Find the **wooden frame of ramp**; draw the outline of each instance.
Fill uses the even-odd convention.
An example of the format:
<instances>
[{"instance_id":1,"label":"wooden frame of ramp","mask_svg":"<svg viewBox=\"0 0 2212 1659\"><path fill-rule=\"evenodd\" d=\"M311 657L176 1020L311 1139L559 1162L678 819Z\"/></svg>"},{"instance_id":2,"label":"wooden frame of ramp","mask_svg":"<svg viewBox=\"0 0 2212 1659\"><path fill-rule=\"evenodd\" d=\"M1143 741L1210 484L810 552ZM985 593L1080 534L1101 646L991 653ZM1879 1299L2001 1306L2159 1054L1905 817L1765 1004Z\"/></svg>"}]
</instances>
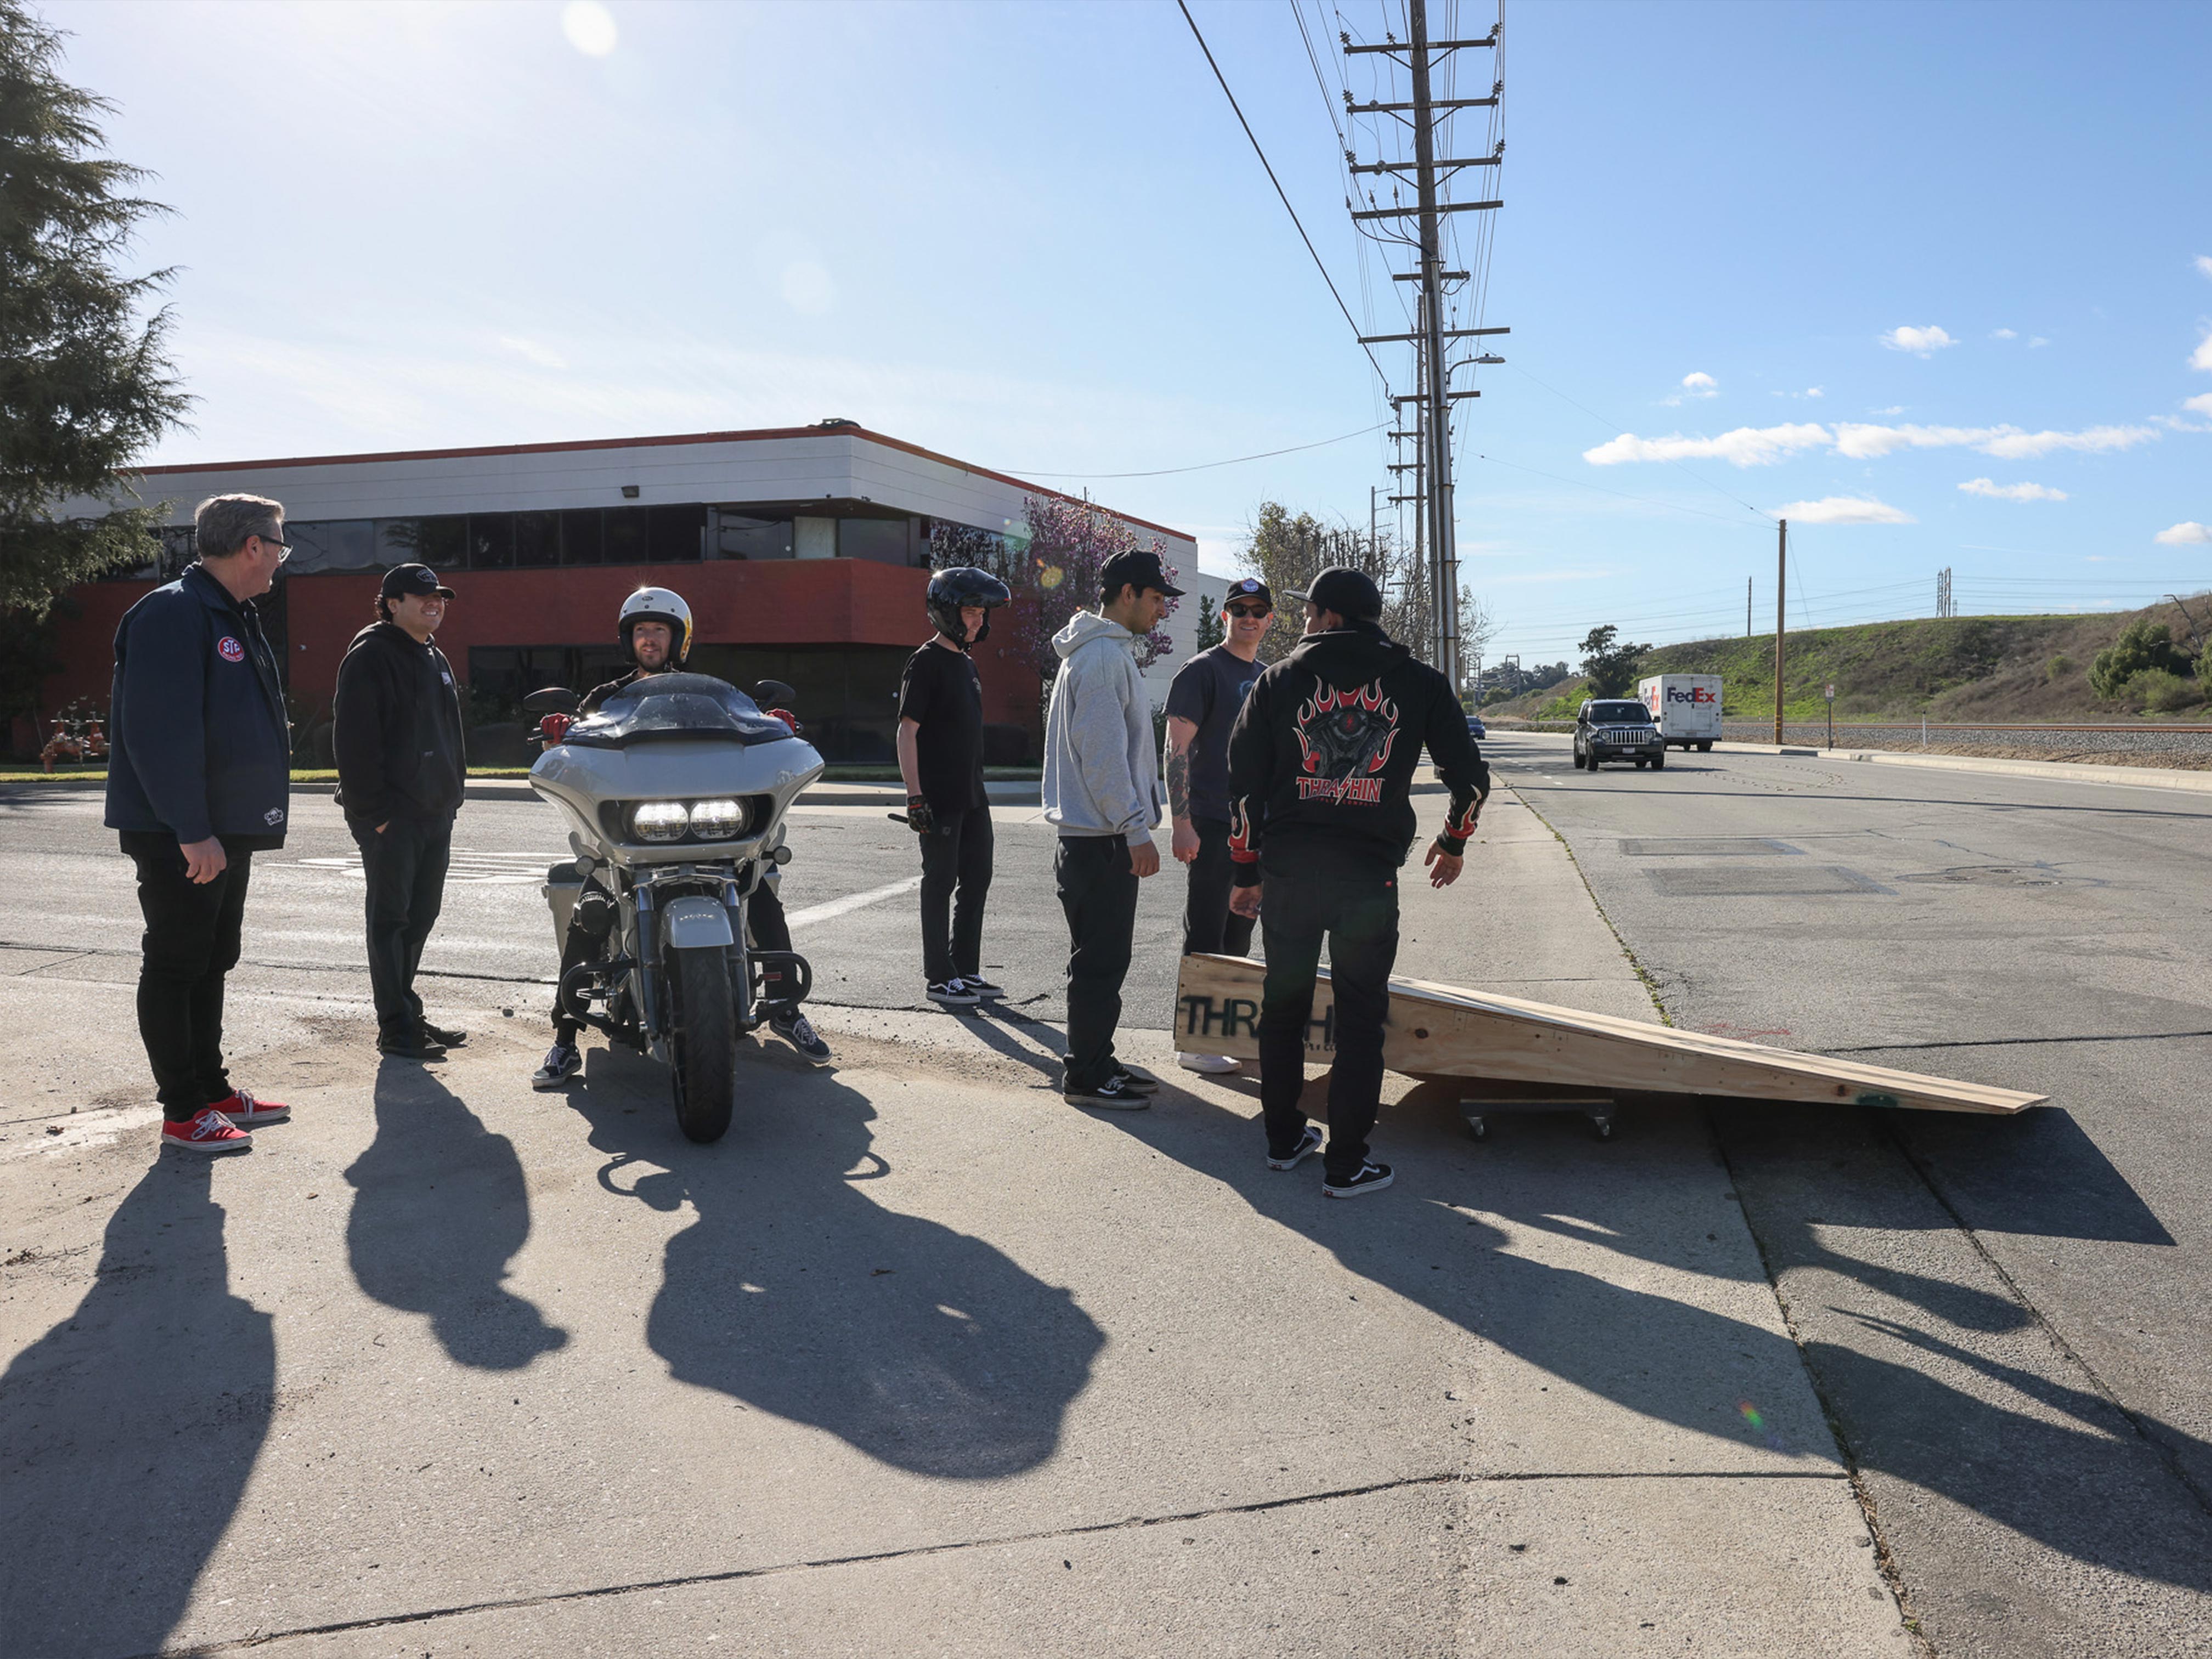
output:
<instances>
[{"instance_id":1,"label":"wooden frame of ramp","mask_svg":"<svg viewBox=\"0 0 2212 1659\"><path fill-rule=\"evenodd\" d=\"M1480 1079L1586 1091L1699 1094L1810 1104L1847 1104L2000 1115L2012 1115L2044 1102L2045 1097L1847 1061L1436 983L1394 977L1383 1056L1387 1068L1418 1079ZM1255 1059L1264 964L1255 959L1194 954L1182 957L1174 1026L1177 1048ZM1306 1043L1307 1060L1328 1066L1334 1059L1334 1005L1328 975L1319 973Z\"/></svg>"}]
</instances>

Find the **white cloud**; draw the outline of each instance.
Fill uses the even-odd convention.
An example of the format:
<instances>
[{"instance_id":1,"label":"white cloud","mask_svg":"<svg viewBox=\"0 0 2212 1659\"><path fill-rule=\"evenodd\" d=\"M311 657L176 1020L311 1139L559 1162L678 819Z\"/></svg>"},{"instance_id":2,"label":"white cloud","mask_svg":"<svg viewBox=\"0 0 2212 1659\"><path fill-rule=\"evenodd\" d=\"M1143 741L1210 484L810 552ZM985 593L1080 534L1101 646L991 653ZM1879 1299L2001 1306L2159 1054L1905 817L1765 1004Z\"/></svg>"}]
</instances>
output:
<instances>
[{"instance_id":1,"label":"white cloud","mask_svg":"<svg viewBox=\"0 0 2212 1659\"><path fill-rule=\"evenodd\" d=\"M2212 416L2212 393L2197 395L2184 401L2183 408L2195 413Z\"/></svg>"},{"instance_id":2,"label":"white cloud","mask_svg":"<svg viewBox=\"0 0 2212 1659\"><path fill-rule=\"evenodd\" d=\"M1693 372L1683 377L1680 384L1684 391L1693 396L1709 397L1717 394L1717 383L1714 377L1703 372Z\"/></svg>"},{"instance_id":3,"label":"white cloud","mask_svg":"<svg viewBox=\"0 0 2212 1659\"><path fill-rule=\"evenodd\" d=\"M2200 255L2195 258L2194 264L2199 273L2212 278L2212 256Z\"/></svg>"},{"instance_id":4,"label":"white cloud","mask_svg":"<svg viewBox=\"0 0 2212 1659\"><path fill-rule=\"evenodd\" d=\"M2157 534L2154 539L2157 544L2172 545L2192 544L2212 544L2212 526L2193 521L2185 521L2172 526Z\"/></svg>"},{"instance_id":5,"label":"white cloud","mask_svg":"<svg viewBox=\"0 0 2212 1659\"><path fill-rule=\"evenodd\" d=\"M2002 327L1991 331L1990 337L1997 340L2013 340L2018 337L2016 331L2008 327Z\"/></svg>"},{"instance_id":6,"label":"white cloud","mask_svg":"<svg viewBox=\"0 0 2212 1659\"><path fill-rule=\"evenodd\" d=\"M2190 368L2200 370L2212 371L2212 328L2208 328L2204 337L2197 347L2190 360Z\"/></svg>"},{"instance_id":7,"label":"white cloud","mask_svg":"<svg viewBox=\"0 0 2212 1659\"><path fill-rule=\"evenodd\" d=\"M1999 485L1988 478L1977 478L1958 484L1957 489L1971 495L2021 502L2041 501L2060 501L2069 499L2066 492L2033 483Z\"/></svg>"},{"instance_id":8,"label":"white cloud","mask_svg":"<svg viewBox=\"0 0 2212 1659\"><path fill-rule=\"evenodd\" d=\"M553 369L565 369L568 366L566 361L556 353L538 343L526 338L511 336L497 336L495 340L498 345L540 367Z\"/></svg>"},{"instance_id":9,"label":"white cloud","mask_svg":"<svg viewBox=\"0 0 2212 1659\"><path fill-rule=\"evenodd\" d=\"M1831 441L1826 427L1806 422L1760 428L1739 428L1713 438L1673 435L1646 440L1628 433L1583 453L1583 459L1595 465L1607 465L1632 461L1667 461L1718 458L1739 467L1775 464L1797 451L1816 447Z\"/></svg>"},{"instance_id":10,"label":"white cloud","mask_svg":"<svg viewBox=\"0 0 2212 1659\"><path fill-rule=\"evenodd\" d=\"M1816 386L1807 388L1802 395L1808 398L1820 398L1825 396L1824 388Z\"/></svg>"},{"instance_id":11,"label":"white cloud","mask_svg":"<svg viewBox=\"0 0 2212 1659\"><path fill-rule=\"evenodd\" d=\"M1925 327L1899 326L1881 336L1881 343L1888 349L1914 353L1923 357L1930 356L1935 351L1957 343L1956 340L1940 326L1931 325Z\"/></svg>"},{"instance_id":12,"label":"white cloud","mask_svg":"<svg viewBox=\"0 0 2212 1659\"><path fill-rule=\"evenodd\" d=\"M1893 416L1904 414L1906 407L1898 404L1869 412L1880 416Z\"/></svg>"},{"instance_id":13,"label":"white cloud","mask_svg":"<svg viewBox=\"0 0 2212 1659\"><path fill-rule=\"evenodd\" d=\"M2037 434L2002 428L1988 441L1973 445L1980 453L2001 459L2014 459L2035 458L2062 450L2085 453L2100 453L2126 449L2159 436L2154 428L2145 426L2099 426L2072 433L2047 430Z\"/></svg>"},{"instance_id":14,"label":"white cloud","mask_svg":"<svg viewBox=\"0 0 2212 1659\"><path fill-rule=\"evenodd\" d=\"M2033 337L2028 342L2028 348L2033 349L2046 347L2050 343L2048 339L2043 337Z\"/></svg>"},{"instance_id":15,"label":"white cloud","mask_svg":"<svg viewBox=\"0 0 2212 1659\"><path fill-rule=\"evenodd\" d=\"M614 52L619 36L616 21L606 8L596 0L571 0L562 9L561 22L563 33L573 48L589 57L605 58Z\"/></svg>"},{"instance_id":16,"label":"white cloud","mask_svg":"<svg viewBox=\"0 0 2212 1659\"><path fill-rule=\"evenodd\" d=\"M1835 429L1836 453L1848 459L1877 459L1903 449L1964 447L1991 437L2005 428L1972 428L1923 426L1914 424L1894 427L1839 422Z\"/></svg>"},{"instance_id":17,"label":"white cloud","mask_svg":"<svg viewBox=\"0 0 2212 1659\"><path fill-rule=\"evenodd\" d=\"M2071 433L2051 430L2032 434L2008 425L1989 428L1929 427L1913 424L1895 427L1844 422L1837 425L1835 434L1836 453L1848 459L1870 459L1909 448L1969 447L1997 459L2032 459L2062 450L2096 453L2127 448L2157 437L2156 429L2147 426L2100 426Z\"/></svg>"},{"instance_id":18,"label":"white cloud","mask_svg":"<svg viewBox=\"0 0 2212 1659\"><path fill-rule=\"evenodd\" d=\"M1894 525L1917 522L1909 514L1874 499L1831 496L1817 501L1800 501L1771 509L1775 516L1802 524L1824 525Z\"/></svg>"}]
</instances>

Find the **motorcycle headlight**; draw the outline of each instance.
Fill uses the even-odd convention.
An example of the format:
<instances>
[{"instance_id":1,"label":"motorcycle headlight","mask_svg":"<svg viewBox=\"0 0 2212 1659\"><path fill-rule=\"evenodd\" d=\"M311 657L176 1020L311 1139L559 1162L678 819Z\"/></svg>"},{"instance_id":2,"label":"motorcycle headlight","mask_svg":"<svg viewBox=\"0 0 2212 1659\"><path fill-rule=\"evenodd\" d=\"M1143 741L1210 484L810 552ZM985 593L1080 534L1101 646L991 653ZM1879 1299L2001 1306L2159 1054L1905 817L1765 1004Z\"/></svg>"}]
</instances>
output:
<instances>
[{"instance_id":1,"label":"motorcycle headlight","mask_svg":"<svg viewBox=\"0 0 2212 1659\"><path fill-rule=\"evenodd\" d=\"M731 799L714 799L693 803L690 813L690 825L694 835L702 841L731 840L743 833L747 827L750 815L746 802Z\"/></svg>"},{"instance_id":2,"label":"motorcycle headlight","mask_svg":"<svg viewBox=\"0 0 2212 1659\"><path fill-rule=\"evenodd\" d=\"M641 804L633 809L631 818L632 830L642 840L653 842L672 842L681 839L688 829L690 816L684 805L679 802L650 802Z\"/></svg>"}]
</instances>

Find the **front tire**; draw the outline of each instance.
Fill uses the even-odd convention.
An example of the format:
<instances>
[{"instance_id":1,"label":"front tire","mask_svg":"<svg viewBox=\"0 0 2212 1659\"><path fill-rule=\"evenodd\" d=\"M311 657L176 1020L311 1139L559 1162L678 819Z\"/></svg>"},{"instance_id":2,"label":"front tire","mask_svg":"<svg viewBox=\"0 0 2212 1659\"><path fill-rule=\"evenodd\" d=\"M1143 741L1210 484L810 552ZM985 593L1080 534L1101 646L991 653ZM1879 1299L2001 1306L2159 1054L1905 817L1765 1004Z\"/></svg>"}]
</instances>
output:
<instances>
[{"instance_id":1,"label":"front tire","mask_svg":"<svg viewBox=\"0 0 2212 1659\"><path fill-rule=\"evenodd\" d=\"M671 1001L671 1052L675 1111L683 1134L696 1143L713 1143L726 1134L732 1119L736 1073L737 1018L725 951L717 946L669 950L666 981Z\"/></svg>"},{"instance_id":2,"label":"front tire","mask_svg":"<svg viewBox=\"0 0 2212 1659\"><path fill-rule=\"evenodd\" d=\"M1650 764L1654 769L1662 769L1666 763L1666 754L1662 751L1652 758Z\"/></svg>"}]
</instances>

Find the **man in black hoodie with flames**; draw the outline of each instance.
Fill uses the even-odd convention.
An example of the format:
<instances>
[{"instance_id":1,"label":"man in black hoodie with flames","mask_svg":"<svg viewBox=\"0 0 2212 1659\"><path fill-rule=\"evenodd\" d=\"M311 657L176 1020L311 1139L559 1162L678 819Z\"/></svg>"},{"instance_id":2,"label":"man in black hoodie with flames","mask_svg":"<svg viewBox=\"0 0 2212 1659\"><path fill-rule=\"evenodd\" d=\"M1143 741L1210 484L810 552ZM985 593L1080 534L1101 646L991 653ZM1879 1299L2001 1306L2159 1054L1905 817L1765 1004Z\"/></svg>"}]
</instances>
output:
<instances>
[{"instance_id":1,"label":"man in black hoodie with flames","mask_svg":"<svg viewBox=\"0 0 2212 1659\"><path fill-rule=\"evenodd\" d=\"M1231 908L1261 920L1267 966L1260 1030L1261 1094L1269 1168L1285 1171L1322 1147L1322 1137L1300 1109L1305 1045L1323 939L1328 941L1334 1002L1324 1195L1348 1199L1391 1184L1390 1166L1369 1160L1367 1138L1377 1117L1389 987L1398 942L1398 873L1419 829L1408 788L1425 744L1451 793L1446 821L1424 856L1433 886L1455 881L1490 780L1448 679L1382 632L1380 593L1370 577L1344 566L1322 571L1304 594L1306 638L1255 684L1230 737L1231 848L1237 885Z\"/></svg>"}]
</instances>

